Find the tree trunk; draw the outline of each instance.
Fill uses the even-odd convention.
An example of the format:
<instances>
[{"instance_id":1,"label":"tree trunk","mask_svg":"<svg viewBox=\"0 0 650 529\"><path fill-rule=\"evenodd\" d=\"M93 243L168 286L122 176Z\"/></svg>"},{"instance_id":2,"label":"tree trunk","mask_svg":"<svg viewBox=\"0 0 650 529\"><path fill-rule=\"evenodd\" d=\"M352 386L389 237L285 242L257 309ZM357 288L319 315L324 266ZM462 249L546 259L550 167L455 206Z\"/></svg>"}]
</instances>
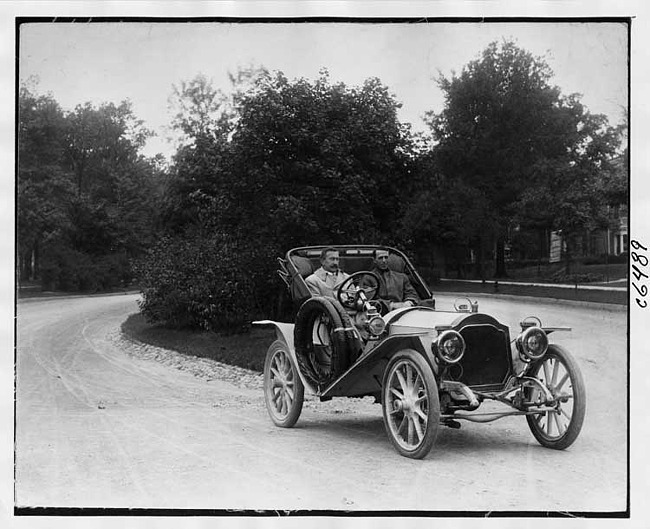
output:
<instances>
[{"instance_id":1,"label":"tree trunk","mask_svg":"<svg viewBox=\"0 0 650 529\"><path fill-rule=\"evenodd\" d=\"M18 281L21 282L25 280L26 279L25 260L25 254L19 251L17 252L18 264Z\"/></svg>"},{"instance_id":2,"label":"tree trunk","mask_svg":"<svg viewBox=\"0 0 650 529\"><path fill-rule=\"evenodd\" d=\"M572 268L571 264L572 254L573 249L569 235L564 238L565 252L565 272L567 275L571 274Z\"/></svg>"},{"instance_id":3,"label":"tree trunk","mask_svg":"<svg viewBox=\"0 0 650 529\"><path fill-rule=\"evenodd\" d=\"M40 239L37 239L34 244L30 264L30 272L31 280L35 280L40 279L40 245L39 243Z\"/></svg>"},{"instance_id":4,"label":"tree trunk","mask_svg":"<svg viewBox=\"0 0 650 529\"><path fill-rule=\"evenodd\" d=\"M476 255L477 260L476 265L477 277L482 280L486 279L485 278L484 261L484 249L483 238L481 235L477 238Z\"/></svg>"},{"instance_id":5,"label":"tree trunk","mask_svg":"<svg viewBox=\"0 0 650 529\"><path fill-rule=\"evenodd\" d=\"M495 278L503 278L507 277L507 274L505 260L505 240L503 236L498 236L496 244L496 263Z\"/></svg>"},{"instance_id":6,"label":"tree trunk","mask_svg":"<svg viewBox=\"0 0 650 529\"><path fill-rule=\"evenodd\" d=\"M22 282L34 280L36 276L35 272L36 254L36 243L28 249L18 253L19 280Z\"/></svg>"},{"instance_id":7,"label":"tree trunk","mask_svg":"<svg viewBox=\"0 0 650 529\"><path fill-rule=\"evenodd\" d=\"M541 267L543 256L548 255L549 253L546 248L547 230L538 229L538 252L537 273L537 277L541 277Z\"/></svg>"}]
</instances>

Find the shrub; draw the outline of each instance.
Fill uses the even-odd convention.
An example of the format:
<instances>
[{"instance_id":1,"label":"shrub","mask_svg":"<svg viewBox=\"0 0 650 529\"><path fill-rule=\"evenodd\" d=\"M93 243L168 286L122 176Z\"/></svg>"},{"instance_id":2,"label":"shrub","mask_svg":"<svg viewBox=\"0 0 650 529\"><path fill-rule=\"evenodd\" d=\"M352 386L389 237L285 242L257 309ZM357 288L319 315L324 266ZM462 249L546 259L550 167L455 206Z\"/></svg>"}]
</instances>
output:
<instances>
[{"instance_id":1,"label":"shrub","mask_svg":"<svg viewBox=\"0 0 650 529\"><path fill-rule=\"evenodd\" d=\"M246 330L254 313L259 312L258 302L260 293L255 283L256 264L262 262L251 249L234 243L223 236L207 236L198 233L162 238L137 265L137 277L142 293L139 309L150 323L161 323L173 328L199 328L207 330L235 333Z\"/></svg>"},{"instance_id":2,"label":"shrub","mask_svg":"<svg viewBox=\"0 0 650 529\"><path fill-rule=\"evenodd\" d=\"M521 259L509 261L507 264L507 268L511 270L521 269L547 265L548 263L548 257L543 259Z\"/></svg>"},{"instance_id":3,"label":"shrub","mask_svg":"<svg viewBox=\"0 0 650 529\"><path fill-rule=\"evenodd\" d=\"M550 277L551 281L558 283L572 284L576 283L603 282L605 279L602 273L569 273L567 274L565 270L560 270Z\"/></svg>"},{"instance_id":4,"label":"shrub","mask_svg":"<svg viewBox=\"0 0 650 529\"><path fill-rule=\"evenodd\" d=\"M620 264L627 263L627 253L623 253L619 255L614 255L612 254L608 255L602 254L598 256L587 257L580 259L581 263L585 265L606 264L604 263L613 264Z\"/></svg>"},{"instance_id":5,"label":"shrub","mask_svg":"<svg viewBox=\"0 0 650 529\"><path fill-rule=\"evenodd\" d=\"M417 267L420 274L430 287L432 285L436 285L440 284L441 273L439 269L432 267L422 266Z\"/></svg>"}]
</instances>

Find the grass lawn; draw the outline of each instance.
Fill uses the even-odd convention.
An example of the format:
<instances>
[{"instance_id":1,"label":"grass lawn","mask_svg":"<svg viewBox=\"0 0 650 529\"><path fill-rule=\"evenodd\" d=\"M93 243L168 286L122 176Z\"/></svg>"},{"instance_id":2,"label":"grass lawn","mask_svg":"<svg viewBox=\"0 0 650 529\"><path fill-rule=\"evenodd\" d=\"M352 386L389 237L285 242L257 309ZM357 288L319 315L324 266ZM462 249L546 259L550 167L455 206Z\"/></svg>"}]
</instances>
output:
<instances>
[{"instance_id":1,"label":"grass lawn","mask_svg":"<svg viewBox=\"0 0 650 529\"><path fill-rule=\"evenodd\" d=\"M161 326L148 324L142 314L136 314L128 317L122 325L122 331L126 336L144 343L176 351L183 354L212 359L227 364L262 372L267 348L275 340L275 330L268 328L263 328L254 326L248 334L224 335L203 331L195 331L168 329Z\"/></svg>"}]
</instances>

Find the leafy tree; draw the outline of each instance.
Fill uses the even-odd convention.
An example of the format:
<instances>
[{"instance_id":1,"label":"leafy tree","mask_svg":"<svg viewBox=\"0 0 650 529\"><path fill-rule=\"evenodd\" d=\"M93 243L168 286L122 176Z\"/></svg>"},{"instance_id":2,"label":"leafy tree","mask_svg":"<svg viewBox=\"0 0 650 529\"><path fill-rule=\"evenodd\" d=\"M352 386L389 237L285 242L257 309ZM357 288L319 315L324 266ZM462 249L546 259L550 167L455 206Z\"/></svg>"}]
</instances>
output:
<instances>
[{"instance_id":1,"label":"leafy tree","mask_svg":"<svg viewBox=\"0 0 650 529\"><path fill-rule=\"evenodd\" d=\"M112 103L105 103L96 108L90 102L77 106L74 111L68 114L67 159L76 176L77 194L86 193L108 199L114 199L119 185L120 175L139 160L139 152L152 132L145 128L142 121L134 116L130 102L125 101L117 106Z\"/></svg>"},{"instance_id":2,"label":"leafy tree","mask_svg":"<svg viewBox=\"0 0 650 529\"><path fill-rule=\"evenodd\" d=\"M226 210L225 203L228 188L231 180L232 162L230 137L238 117L236 105L246 91L253 86L257 78L268 73L263 67L250 66L228 74L232 90L227 94L215 88L211 80L200 74L188 81L182 81L179 86L174 86L169 101L170 107L174 113L171 122L171 129L181 134L183 139L178 147L165 189L163 202L159 217L161 228L175 233L182 232L186 227L205 225L207 215L209 224L213 226L218 221L215 216Z\"/></svg>"},{"instance_id":3,"label":"leafy tree","mask_svg":"<svg viewBox=\"0 0 650 529\"><path fill-rule=\"evenodd\" d=\"M233 265L241 266L237 272L251 282L250 299L241 299L239 305L222 307L220 312L202 313L210 320L200 323L194 317L186 319L188 303L176 303L177 314L152 310L149 317L213 328L227 324L229 329L238 328L257 314L277 314L282 300L282 285L277 279L275 258L294 245L323 243L372 242L394 236L397 222L404 206L402 185L409 178L411 147L408 130L397 119L398 102L377 79L369 79L360 87L332 84L326 71L315 81L300 79L289 81L280 71L272 75L263 71L242 75L246 85L233 96L235 114L227 114L231 128L219 134L205 134L197 127L193 140L177 152L162 217L169 238L166 248L171 252L183 245L182 240L196 237L209 242L197 245L197 252L206 245ZM187 261L198 262L205 267L220 266L204 255L197 257L193 249L179 254L180 261L162 259L163 252L149 257L165 263L146 279L150 289L144 292L143 310L168 289L159 287L168 277L184 278L194 270ZM203 304L207 290L223 291L225 276L217 273L209 288L195 292L194 303ZM227 253L234 250L246 258L241 261Z\"/></svg>"},{"instance_id":4,"label":"leafy tree","mask_svg":"<svg viewBox=\"0 0 650 529\"><path fill-rule=\"evenodd\" d=\"M348 87L342 83L332 84L326 71L322 71L320 77L313 82L303 79L290 81L281 73L261 77L253 90L240 99L239 119L232 137L232 176L227 195L230 208L221 215L233 236L258 247L262 259L254 264L260 271L257 289L270 312L274 309L278 298L273 256L280 255L292 246L322 243L374 242L389 239L393 234L404 206L402 185L408 177L410 148L408 132L396 119L399 105L378 79L368 79L361 87Z\"/></svg>"},{"instance_id":5,"label":"leafy tree","mask_svg":"<svg viewBox=\"0 0 650 529\"><path fill-rule=\"evenodd\" d=\"M265 68L252 66L244 68L240 67L235 73L229 72L230 91L227 93L214 87L213 82L200 72L193 79L181 81L179 85L172 85L172 93L168 99L168 107L173 114L170 129L174 132L181 135L178 146L181 151L183 146L190 146L201 138L217 139L226 138L232 130L237 119L236 105L244 93L253 86L257 78L268 73Z\"/></svg>"},{"instance_id":6,"label":"leafy tree","mask_svg":"<svg viewBox=\"0 0 650 529\"><path fill-rule=\"evenodd\" d=\"M204 136L196 139L192 144L181 147L175 156L175 162L171 168L165 189L158 217L161 230L170 233L181 233L190 226L214 226L219 220L223 212L227 210L227 187L231 177L230 144L223 138L211 138Z\"/></svg>"},{"instance_id":7,"label":"leafy tree","mask_svg":"<svg viewBox=\"0 0 650 529\"><path fill-rule=\"evenodd\" d=\"M574 110L572 114L575 130L565 152L553 159L538 162L531 174L531 182L517 203L519 215L522 223L561 232L566 245L566 264L568 270L579 237L583 232L606 227L609 221L608 206L625 202L627 183L624 171L618 170L619 164L614 162L621 140L620 131L610 126L605 115L591 115L575 98L571 98Z\"/></svg>"},{"instance_id":8,"label":"leafy tree","mask_svg":"<svg viewBox=\"0 0 650 529\"><path fill-rule=\"evenodd\" d=\"M516 219L536 221L552 219L555 226L568 232L585 227L592 218L594 208L585 206L585 198L593 192L593 180L600 167L615 150L614 136L602 116L591 115L580 102L578 94L563 96L559 88L551 84L552 72L544 60L520 48L512 41L490 43L479 58L464 66L460 74L452 73L450 78L440 75L437 82L445 95L445 107L442 112L429 114L433 134L437 142L435 149L443 175L459 179L485 197L494 216L481 218L484 232L494 234L497 249L496 276L506 275L504 253L506 236ZM555 200L553 204L543 202L550 190Z\"/></svg>"},{"instance_id":9,"label":"leafy tree","mask_svg":"<svg viewBox=\"0 0 650 529\"><path fill-rule=\"evenodd\" d=\"M611 144L619 146L620 152L604 161L598 174L600 180L599 187L603 192L603 198L607 205L617 207L628 202L629 184L629 174L628 169L629 163L628 134L628 122L626 115L623 122L613 130L615 137L611 139Z\"/></svg>"},{"instance_id":10,"label":"leafy tree","mask_svg":"<svg viewBox=\"0 0 650 529\"><path fill-rule=\"evenodd\" d=\"M331 84L324 69L316 82L300 79L291 82L281 73L260 78L254 90L242 99L239 107L240 117L232 139L236 177L231 186L231 194L248 226L285 246L317 241L344 242L351 241L372 241L391 230L402 209L402 184L407 177L410 148L407 131L397 120L398 104L378 79L369 79L360 87L348 87L342 83Z\"/></svg>"},{"instance_id":11,"label":"leafy tree","mask_svg":"<svg viewBox=\"0 0 650 529\"><path fill-rule=\"evenodd\" d=\"M174 113L171 124L171 128L182 133L186 142L193 139L215 134L220 134L227 131L228 125L228 116L224 109L230 99L224 93L214 88L211 81L204 74L200 74L188 81L181 81L180 86L172 85L172 93L168 100L169 106Z\"/></svg>"},{"instance_id":12,"label":"leafy tree","mask_svg":"<svg viewBox=\"0 0 650 529\"><path fill-rule=\"evenodd\" d=\"M474 246L480 247L481 240L476 234L485 233L486 227L493 223L491 208L484 196L461 180L448 177L441 173L434 152L419 155L408 191L408 205L400 221L400 240L403 246L407 247L418 262L429 267L438 267L444 263L445 275L449 273L450 265L455 268L459 276L463 275L467 248ZM478 272L481 276L483 272L481 267ZM484 264L479 261L479 268Z\"/></svg>"},{"instance_id":13,"label":"leafy tree","mask_svg":"<svg viewBox=\"0 0 650 529\"><path fill-rule=\"evenodd\" d=\"M153 239L151 227L155 205L156 180L160 171L154 162L138 154L149 133L135 117L128 102L118 105L104 104L96 108L89 103L77 106L73 112L63 112L52 96L37 96L33 89L23 85L19 97L18 231L21 279L41 278L45 288L78 289L93 290L112 287L129 278L129 259L139 254Z\"/></svg>"},{"instance_id":14,"label":"leafy tree","mask_svg":"<svg viewBox=\"0 0 650 529\"><path fill-rule=\"evenodd\" d=\"M17 212L18 258L21 279L27 280L36 278L44 242L57 237L68 224L65 208L65 200L73 191L72 173L64 166L65 138L68 127L63 111L55 100L49 95L41 96L35 94L32 87L22 85L19 94Z\"/></svg>"},{"instance_id":15,"label":"leafy tree","mask_svg":"<svg viewBox=\"0 0 650 529\"><path fill-rule=\"evenodd\" d=\"M74 233L70 234L70 241L75 250L97 255L114 252L126 252L133 255L137 254L140 246L145 245L152 236L150 232L155 208L155 179L158 172L153 161L145 159L138 153L151 133L134 115L130 103L126 101L118 105L106 103L96 108L89 103L79 105L68 115L67 160L75 175L76 198L69 201L69 214L73 221Z\"/></svg>"}]
</instances>

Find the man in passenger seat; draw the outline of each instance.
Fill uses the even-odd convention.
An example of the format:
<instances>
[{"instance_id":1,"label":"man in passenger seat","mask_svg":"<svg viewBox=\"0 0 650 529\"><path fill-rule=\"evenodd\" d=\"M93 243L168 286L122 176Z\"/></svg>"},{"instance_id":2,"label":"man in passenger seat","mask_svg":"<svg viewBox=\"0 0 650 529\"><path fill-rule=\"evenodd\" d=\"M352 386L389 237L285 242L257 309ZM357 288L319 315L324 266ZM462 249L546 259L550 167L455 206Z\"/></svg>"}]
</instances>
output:
<instances>
[{"instance_id":1,"label":"man in passenger seat","mask_svg":"<svg viewBox=\"0 0 650 529\"><path fill-rule=\"evenodd\" d=\"M380 279L379 289L376 298L387 303L389 310L393 310L399 308L414 306L419 303L419 298L415 290L407 276L403 273L391 270L388 266L389 252L383 249L376 249L374 252L374 267L372 270Z\"/></svg>"}]
</instances>

